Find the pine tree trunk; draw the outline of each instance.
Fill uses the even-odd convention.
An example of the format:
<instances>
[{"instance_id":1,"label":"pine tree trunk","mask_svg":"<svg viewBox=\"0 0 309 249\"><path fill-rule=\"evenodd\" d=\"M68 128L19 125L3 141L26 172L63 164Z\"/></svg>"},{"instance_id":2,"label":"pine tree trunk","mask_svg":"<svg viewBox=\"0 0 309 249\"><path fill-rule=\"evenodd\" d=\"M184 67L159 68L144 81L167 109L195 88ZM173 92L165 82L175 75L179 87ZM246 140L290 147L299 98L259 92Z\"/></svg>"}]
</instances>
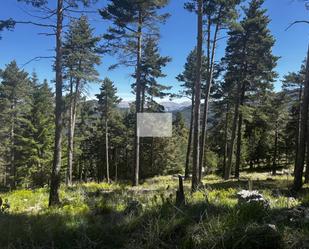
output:
<instances>
[{"instance_id":1,"label":"pine tree trunk","mask_svg":"<svg viewBox=\"0 0 309 249\"><path fill-rule=\"evenodd\" d=\"M239 178L240 169L241 157L242 136L242 127L243 117L242 112L239 113L238 122L237 141L236 155L235 170L235 178ZM243 106L245 93L245 86L243 82L242 84L241 96L240 101L240 106Z\"/></svg>"},{"instance_id":2,"label":"pine tree trunk","mask_svg":"<svg viewBox=\"0 0 309 249\"><path fill-rule=\"evenodd\" d=\"M309 47L308 49L307 55L306 72L303 99L301 111L301 117L300 134L298 146L298 150L297 159L295 167L294 181L293 186L293 190L296 191L300 190L302 186L303 182L302 180L303 176L304 165L305 155L306 142L308 117L309 92Z\"/></svg>"},{"instance_id":3,"label":"pine tree trunk","mask_svg":"<svg viewBox=\"0 0 309 249\"><path fill-rule=\"evenodd\" d=\"M114 149L114 156L115 170L115 182L119 181L118 180L118 166L117 153L117 149Z\"/></svg>"},{"instance_id":4,"label":"pine tree trunk","mask_svg":"<svg viewBox=\"0 0 309 249\"><path fill-rule=\"evenodd\" d=\"M198 181L201 182L202 176L202 169L204 165L204 161L206 150L205 143L206 145L207 133L207 124L208 114L209 104L210 92L213 79L214 63L216 47L218 31L219 31L219 22L217 22L215 30L212 48L210 54L211 28L211 21L209 17L208 22L208 28L207 49L208 53L207 54L208 65L207 66L207 82L205 92L205 97L203 114L201 139L199 165L199 177ZM218 20L220 19L221 13L221 7L218 14Z\"/></svg>"},{"instance_id":5,"label":"pine tree trunk","mask_svg":"<svg viewBox=\"0 0 309 249\"><path fill-rule=\"evenodd\" d=\"M199 138L200 134L200 113L201 91L201 67L202 53L203 31L203 0L198 0L198 21L197 25L198 29L197 42L197 61L195 89L195 96L194 115L194 119L193 142L193 161L192 182L192 191L196 191L199 183L199 146L200 142Z\"/></svg>"},{"instance_id":6,"label":"pine tree trunk","mask_svg":"<svg viewBox=\"0 0 309 249\"><path fill-rule=\"evenodd\" d=\"M294 175L295 173L295 172L297 161L298 150L300 138L300 133L301 127L300 129L301 123L301 110L302 102L303 88L301 84L300 86L298 100L299 100L298 111L297 123L296 134L297 134L296 139L295 156Z\"/></svg>"},{"instance_id":7,"label":"pine tree trunk","mask_svg":"<svg viewBox=\"0 0 309 249\"><path fill-rule=\"evenodd\" d=\"M228 128L229 112L229 103L227 103L226 110L225 120L224 137L224 150L223 167L223 178L224 176L224 175L227 165L228 147Z\"/></svg>"},{"instance_id":8,"label":"pine tree trunk","mask_svg":"<svg viewBox=\"0 0 309 249\"><path fill-rule=\"evenodd\" d=\"M185 169L185 180L189 179L189 174L190 172L189 167L191 151L192 137L193 130L194 114L194 90L192 90L191 108L191 115L190 124L188 140L186 156Z\"/></svg>"},{"instance_id":9,"label":"pine tree trunk","mask_svg":"<svg viewBox=\"0 0 309 249\"><path fill-rule=\"evenodd\" d=\"M236 99L234 115L232 127L232 132L229 149L228 161L224 176L224 179L227 180L230 178L231 171L232 165L233 156L234 150L234 144L236 136L237 123L239 115L240 96L241 87L239 83L238 85L238 89L236 94L238 95Z\"/></svg>"},{"instance_id":10,"label":"pine tree trunk","mask_svg":"<svg viewBox=\"0 0 309 249\"><path fill-rule=\"evenodd\" d=\"M60 186L60 181L61 157L62 131L63 121L62 114L63 110L62 89L63 82L62 81L62 33L63 11L63 0L57 0L57 18L56 41L56 60L55 64L56 78L56 96L55 119L55 141L53 161L53 165L51 179L50 191L49 202L49 206L55 205L59 203L59 195L58 191Z\"/></svg>"},{"instance_id":11,"label":"pine tree trunk","mask_svg":"<svg viewBox=\"0 0 309 249\"><path fill-rule=\"evenodd\" d=\"M68 185L72 185L73 177L73 172L74 142L74 138L76 122L77 108L77 102L79 97L79 93L80 79L77 79L75 87L75 92L73 92L73 85L71 81L70 98L70 110L69 121L68 142L68 158L67 179L67 183Z\"/></svg>"},{"instance_id":12,"label":"pine tree trunk","mask_svg":"<svg viewBox=\"0 0 309 249\"><path fill-rule=\"evenodd\" d=\"M142 44L142 13L140 10L139 12L138 28L137 37L137 55L136 76L136 116L135 121L136 119L135 130L135 156L134 173L133 186L137 186L139 183L140 158L140 140L137 122L137 114L140 112L141 108L141 66Z\"/></svg>"},{"instance_id":13,"label":"pine tree trunk","mask_svg":"<svg viewBox=\"0 0 309 249\"><path fill-rule=\"evenodd\" d=\"M306 147L307 151L306 156L306 165L305 178L304 183L307 183L305 184L309 183L309 137L307 134L307 138L306 143L307 143ZM309 124L308 122L307 133L308 133L309 128Z\"/></svg>"},{"instance_id":14,"label":"pine tree trunk","mask_svg":"<svg viewBox=\"0 0 309 249\"><path fill-rule=\"evenodd\" d=\"M105 149L106 165L106 174L107 182L110 183L110 176L109 159L109 146L108 129L108 120L106 117L105 122Z\"/></svg>"},{"instance_id":15,"label":"pine tree trunk","mask_svg":"<svg viewBox=\"0 0 309 249\"><path fill-rule=\"evenodd\" d=\"M14 102L11 107L11 111L13 112L11 123L10 138L10 144L11 142L10 149L10 188L14 189L16 186L15 181L16 183L16 174L15 155L15 119L16 121L15 109L16 105L15 100L12 101Z\"/></svg>"},{"instance_id":16,"label":"pine tree trunk","mask_svg":"<svg viewBox=\"0 0 309 249\"><path fill-rule=\"evenodd\" d=\"M275 134L274 152L273 156L272 169L272 175L276 175L277 161L277 154L278 148L277 150L278 144L278 121L276 121Z\"/></svg>"}]
</instances>

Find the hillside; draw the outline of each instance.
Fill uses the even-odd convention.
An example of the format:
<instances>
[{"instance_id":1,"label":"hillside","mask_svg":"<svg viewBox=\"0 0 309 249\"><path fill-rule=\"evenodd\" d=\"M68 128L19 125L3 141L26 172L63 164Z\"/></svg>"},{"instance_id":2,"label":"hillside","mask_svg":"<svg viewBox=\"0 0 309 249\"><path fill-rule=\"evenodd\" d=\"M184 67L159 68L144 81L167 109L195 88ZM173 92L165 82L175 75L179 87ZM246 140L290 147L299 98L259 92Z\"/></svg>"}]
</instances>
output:
<instances>
[{"instance_id":1,"label":"hillside","mask_svg":"<svg viewBox=\"0 0 309 249\"><path fill-rule=\"evenodd\" d=\"M62 187L60 193L62 201L58 207L48 208L47 204L48 196L46 188L31 190L17 190L10 193L0 193L1 198L9 200L10 208L0 215L0 227L1 231L0 248L59 248L68 249L72 248L139 249L145 248L162 249L173 249L179 248L188 249L229 248L246 249L250 248L277 249L283 248L296 249L309 248L309 217L302 218L301 210L306 208L309 203L308 187L298 198L290 198L286 188L291 182L291 176L278 176L271 179L268 173L256 173L243 176L239 181L235 180L223 181L215 175L206 176L203 181L206 186L191 196L189 182L185 182L185 189L187 204L179 207L175 206L175 195L177 187L177 177L167 176L148 179L140 187L131 187L123 183L115 184L106 184L88 183L75 185L71 187ZM239 190L248 188L248 179L252 179L253 188L260 191L269 204L269 208L257 205L238 205L236 194Z\"/></svg>"}]
</instances>

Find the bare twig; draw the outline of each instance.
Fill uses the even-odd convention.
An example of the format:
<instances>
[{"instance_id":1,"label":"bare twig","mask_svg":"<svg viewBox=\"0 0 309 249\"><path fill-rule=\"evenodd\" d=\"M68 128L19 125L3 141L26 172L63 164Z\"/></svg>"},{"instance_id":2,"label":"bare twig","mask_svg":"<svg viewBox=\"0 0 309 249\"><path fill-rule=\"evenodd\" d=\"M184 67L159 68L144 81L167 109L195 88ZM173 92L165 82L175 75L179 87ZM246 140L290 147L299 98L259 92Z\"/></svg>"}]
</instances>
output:
<instances>
[{"instance_id":1,"label":"bare twig","mask_svg":"<svg viewBox=\"0 0 309 249\"><path fill-rule=\"evenodd\" d=\"M16 24L29 24L42 27L55 28L56 28L56 25L48 24L43 24L30 21L15 21Z\"/></svg>"},{"instance_id":2,"label":"bare twig","mask_svg":"<svg viewBox=\"0 0 309 249\"><path fill-rule=\"evenodd\" d=\"M309 24L309 21L305 20L298 20L300 21L295 21L288 26L285 30L286 31L296 24L302 23Z\"/></svg>"},{"instance_id":3,"label":"bare twig","mask_svg":"<svg viewBox=\"0 0 309 249\"><path fill-rule=\"evenodd\" d=\"M34 61L37 61L43 59L53 59L56 57L52 56L39 56L35 57L23 64L22 67L23 68L30 63Z\"/></svg>"}]
</instances>

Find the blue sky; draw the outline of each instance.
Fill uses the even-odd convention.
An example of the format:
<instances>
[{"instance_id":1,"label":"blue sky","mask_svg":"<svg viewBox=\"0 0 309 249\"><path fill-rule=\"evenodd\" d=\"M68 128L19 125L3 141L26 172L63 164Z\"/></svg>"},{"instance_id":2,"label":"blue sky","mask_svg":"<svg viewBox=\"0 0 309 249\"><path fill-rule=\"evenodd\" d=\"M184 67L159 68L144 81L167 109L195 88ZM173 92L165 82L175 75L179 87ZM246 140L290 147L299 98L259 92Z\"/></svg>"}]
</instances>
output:
<instances>
[{"instance_id":1,"label":"blue sky","mask_svg":"<svg viewBox=\"0 0 309 249\"><path fill-rule=\"evenodd\" d=\"M301 24L296 25L285 32L286 27L295 20L309 20L309 10L305 10L304 3L298 0L266 0L264 6L268 10L268 14L272 21L269 27L273 35L276 39L276 44L273 50L274 54L281 57L276 70L280 75L275 85L275 90L280 90L280 80L284 74L290 71L299 71L300 65L306 54L308 43L309 25ZM160 81L173 87L173 91L177 93L180 89L179 84L175 78L182 70L187 56L189 52L196 44L196 16L192 13L187 12L183 7L185 0L170 0L170 4L164 9L172 15L165 25L161 27L161 31L160 50L163 55L167 55L171 57L172 61L165 69L166 77ZM49 56L54 54L53 50L55 41L53 37L46 37L37 34L45 31L44 28L35 27L28 25L18 25L13 32L7 31L3 33L3 37L0 41L0 69L15 58L19 66L37 56ZM120 67L112 72L106 69L115 62L115 59L105 55L102 60L103 63L98 68L101 78L108 77L114 81L118 89L118 94L125 100L131 100L135 97L131 94L130 86L133 80L130 76L133 68ZM0 13L0 19L13 18L17 20L27 20L34 19L25 12L33 9L14 0L2 0L2 5ZM46 59L38 61L34 61L23 68L29 72L36 71L40 79L46 78L50 81L55 77L51 67L53 61ZM107 22L102 20L98 15L91 14L91 20L97 34L102 34L108 26ZM226 40L221 40L218 48L216 60L220 59L223 56ZM89 87L89 98L98 92L99 85L94 84ZM106 1L100 0L97 6L102 8L106 3Z\"/></svg>"}]
</instances>

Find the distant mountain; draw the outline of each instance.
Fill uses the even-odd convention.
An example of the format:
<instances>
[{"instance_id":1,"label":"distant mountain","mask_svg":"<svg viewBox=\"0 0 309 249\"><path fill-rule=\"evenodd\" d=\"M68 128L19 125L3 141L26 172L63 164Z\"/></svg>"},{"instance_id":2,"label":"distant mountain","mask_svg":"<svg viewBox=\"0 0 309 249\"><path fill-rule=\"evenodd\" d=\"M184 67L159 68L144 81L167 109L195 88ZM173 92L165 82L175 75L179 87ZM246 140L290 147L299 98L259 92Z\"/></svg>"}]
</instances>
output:
<instances>
[{"instance_id":1,"label":"distant mountain","mask_svg":"<svg viewBox=\"0 0 309 249\"><path fill-rule=\"evenodd\" d=\"M166 111L168 112L172 112L181 110L191 105L192 104L188 101L177 103L178 102L166 101L164 102L159 102L160 104L164 106ZM117 106L120 108L129 108L130 103L132 103L132 101L123 101Z\"/></svg>"}]
</instances>

